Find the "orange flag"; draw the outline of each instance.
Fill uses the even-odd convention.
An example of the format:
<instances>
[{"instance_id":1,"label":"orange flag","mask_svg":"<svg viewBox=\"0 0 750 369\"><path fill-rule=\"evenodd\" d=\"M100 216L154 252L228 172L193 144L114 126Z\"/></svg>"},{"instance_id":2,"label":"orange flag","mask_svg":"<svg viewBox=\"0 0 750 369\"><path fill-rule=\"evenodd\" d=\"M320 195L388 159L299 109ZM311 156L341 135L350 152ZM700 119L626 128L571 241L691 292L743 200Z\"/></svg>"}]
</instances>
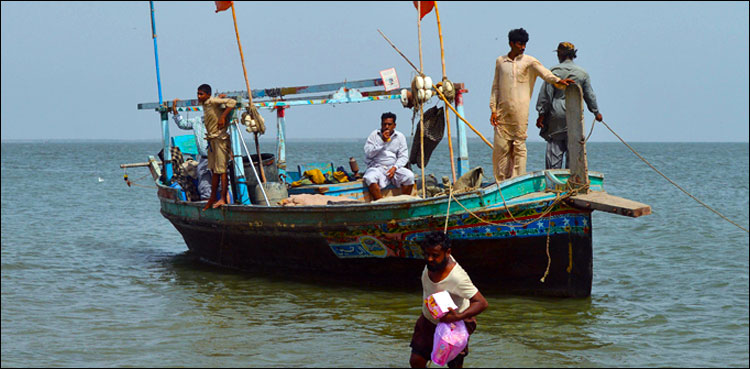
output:
<instances>
[{"instance_id":1,"label":"orange flag","mask_svg":"<svg viewBox=\"0 0 750 369\"><path fill-rule=\"evenodd\" d=\"M420 4L421 2L421 9L420 20L433 9L435 2L433 1L419 1ZM419 8L418 1L413 1L415 8L419 10Z\"/></svg>"},{"instance_id":2,"label":"orange flag","mask_svg":"<svg viewBox=\"0 0 750 369\"><path fill-rule=\"evenodd\" d=\"M216 9L215 13L229 9L232 5L232 1L215 1Z\"/></svg>"}]
</instances>

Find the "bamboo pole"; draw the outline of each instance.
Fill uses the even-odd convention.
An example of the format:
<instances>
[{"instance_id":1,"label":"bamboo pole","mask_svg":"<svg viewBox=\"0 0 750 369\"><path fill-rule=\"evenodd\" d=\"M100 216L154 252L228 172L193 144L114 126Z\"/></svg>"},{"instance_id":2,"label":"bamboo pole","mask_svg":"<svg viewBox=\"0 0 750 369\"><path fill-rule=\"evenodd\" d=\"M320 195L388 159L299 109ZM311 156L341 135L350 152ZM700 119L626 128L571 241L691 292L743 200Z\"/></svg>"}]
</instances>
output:
<instances>
[{"instance_id":1,"label":"bamboo pole","mask_svg":"<svg viewBox=\"0 0 750 369\"><path fill-rule=\"evenodd\" d=\"M452 105L450 105L445 97L440 91L436 89L436 91L441 98L445 101L447 106L471 129L491 148L494 146L477 130L464 118L455 110ZM414 65L385 35L381 31L381 34L402 57L415 69L415 71L419 72Z\"/></svg>"},{"instance_id":2,"label":"bamboo pole","mask_svg":"<svg viewBox=\"0 0 750 369\"><path fill-rule=\"evenodd\" d=\"M420 134L421 166L422 188L422 198L426 198L425 181L424 148L424 127L423 104L420 100L419 104L420 110ZM420 68L419 73L422 78L424 77L423 68L422 40L421 35L421 1L417 1L418 15L418 38L419 50Z\"/></svg>"},{"instance_id":3,"label":"bamboo pole","mask_svg":"<svg viewBox=\"0 0 750 369\"><path fill-rule=\"evenodd\" d=\"M234 1L232 1L231 4L232 13L236 35L238 46L242 64L243 70L248 96L249 103L248 108L252 107L252 93L250 88L245 65L244 58L241 45L240 38L237 25L236 17L234 5ZM263 167L262 158L259 146L258 134L256 131L254 135L256 147L258 158L258 162L262 180L263 184L267 182ZM250 159L250 164L253 165L251 156Z\"/></svg>"},{"instance_id":4,"label":"bamboo pole","mask_svg":"<svg viewBox=\"0 0 750 369\"><path fill-rule=\"evenodd\" d=\"M448 140L449 146L449 151L451 167L452 177L453 182L457 181L456 180L456 171L455 167L454 156L451 133L450 124L450 115L448 109L444 109L445 117L445 122L447 129ZM441 57L443 80L447 79L445 60L444 45L439 14L437 3L437 1L434 1L434 8L436 13L437 25L439 36L441 52Z\"/></svg>"}]
</instances>

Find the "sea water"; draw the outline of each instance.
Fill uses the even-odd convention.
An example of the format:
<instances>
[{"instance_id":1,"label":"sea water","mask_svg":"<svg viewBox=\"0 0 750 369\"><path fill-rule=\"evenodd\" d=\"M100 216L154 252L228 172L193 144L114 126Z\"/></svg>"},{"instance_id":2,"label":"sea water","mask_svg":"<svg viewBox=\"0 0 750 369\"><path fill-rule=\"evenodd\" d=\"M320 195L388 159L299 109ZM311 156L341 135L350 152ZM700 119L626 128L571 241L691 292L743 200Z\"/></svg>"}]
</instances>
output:
<instances>
[{"instance_id":1,"label":"sea water","mask_svg":"<svg viewBox=\"0 0 750 369\"><path fill-rule=\"evenodd\" d=\"M160 142L2 142L2 294L1 367L154 367L312 366L347 367L407 367L413 326L421 311L421 291L358 286L325 278L299 278L292 272L279 271L273 275L233 271L204 264L191 258L180 234L160 214L156 191L146 168L128 168L127 175L139 186L127 187L119 164L145 161L160 150ZM478 317L478 328L471 338L466 367L636 367L651 366L748 367L748 234L703 207L654 172L622 144L590 142L587 147L590 170L603 172L608 193L651 205L653 214L636 219L600 212L593 213L593 284L590 298L577 299L487 295L490 307ZM631 145L657 168L696 197L747 229L748 225L748 143L636 143ZM351 156L365 169L361 140L287 141L289 170L301 163L328 161L347 168ZM470 167L483 166L486 178L492 177L491 150L480 140L469 140ZM426 169L439 178L450 173L447 144L440 144ZM528 143L528 171L543 169L544 143ZM262 142L263 152L276 153L274 143Z\"/></svg>"}]
</instances>

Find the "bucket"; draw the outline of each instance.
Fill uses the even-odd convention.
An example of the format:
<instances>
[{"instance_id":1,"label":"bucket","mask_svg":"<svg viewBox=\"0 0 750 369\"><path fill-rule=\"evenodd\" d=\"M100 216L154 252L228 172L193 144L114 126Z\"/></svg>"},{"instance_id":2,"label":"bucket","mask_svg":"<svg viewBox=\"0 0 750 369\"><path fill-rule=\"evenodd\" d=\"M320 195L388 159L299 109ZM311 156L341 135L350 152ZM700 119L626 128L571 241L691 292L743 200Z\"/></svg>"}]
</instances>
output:
<instances>
[{"instance_id":1,"label":"bucket","mask_svg":"<svg viewBox=\"0 0 750 369\"><path fill-rule=\"evenodd\" d=\"M277 206L278 202L289 197L286 184L278 182L267 182L262 186L256 184L250 194L251 202L256 205L266 205L265 199L261 190L264 189L269 202L270 206Z\"/></svg>"},{"instance_id":2,"label":"bucket","mask_svg":"<svg viewBox=\"0 0 750 369\"><path fill-rule=\"evenodd\" d=\"M279 182L278 171L278 167L276 163L274 154L268 153L261 153L261 157L263 161L263 167L267 182ZM243 156L243 163L246 181L248 185L248 188L253 189L258 183L251 167L250 162L247 156ZM258 164L258 154L252 154L251 156L255 170L262 182L262 178ZM261 199L262 201L262 194Z\"/></svg>"}]
</instances>

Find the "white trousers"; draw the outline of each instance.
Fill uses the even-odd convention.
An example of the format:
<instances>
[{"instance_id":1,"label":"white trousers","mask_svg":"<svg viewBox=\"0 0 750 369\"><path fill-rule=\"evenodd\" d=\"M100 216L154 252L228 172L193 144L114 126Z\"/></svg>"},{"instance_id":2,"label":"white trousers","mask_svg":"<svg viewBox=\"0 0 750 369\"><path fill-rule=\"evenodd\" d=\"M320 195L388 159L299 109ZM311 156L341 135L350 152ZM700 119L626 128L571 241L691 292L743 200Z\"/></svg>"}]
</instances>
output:
<instances>
[{"instance_id":1,"label":"white trousers","mask_svg":"<svg viewBox=\"0 0 750 369\"><path fill-rule=\"evenodd\" d=\"M397 187L414 184L414 176L413 172L405 168L399 168L395 171L394 176L390 179L387 178L387 169L383 167L373 167L367 169L363 176L364 181L367 186L371 185L373 183L377 183L381 189L386 187L390 183Z\"/></svg>"}]
</instances>

